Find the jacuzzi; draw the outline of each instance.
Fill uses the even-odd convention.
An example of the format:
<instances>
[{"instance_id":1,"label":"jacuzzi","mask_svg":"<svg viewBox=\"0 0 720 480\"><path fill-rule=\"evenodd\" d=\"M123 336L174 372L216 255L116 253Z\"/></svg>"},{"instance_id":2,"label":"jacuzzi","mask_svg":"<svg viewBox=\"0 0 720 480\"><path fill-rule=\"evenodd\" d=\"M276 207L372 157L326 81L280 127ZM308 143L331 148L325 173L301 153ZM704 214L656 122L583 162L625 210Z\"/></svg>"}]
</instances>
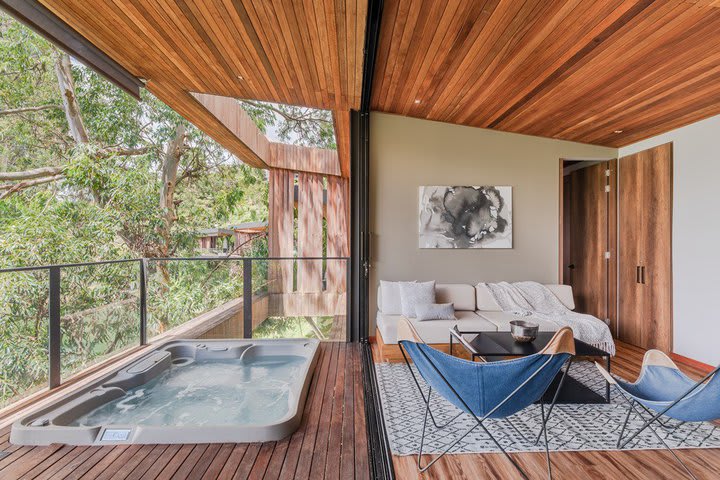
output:
<instances>
[{"instance_id":1,"label":"jacuzzi","mask_svg":"<svg viewBox=\"0 0 720 480\"><path fill-rule=\"evenodd\" d=\"M317 360L319 341L307 339L285 339L281 340L182 340L165 343L136 361L116 370L98 381L14 423L11 432L10 443L22 445L47 445L55 443L77 445L202 443L229 443L275 441L292 434L299 426L310 380Z\"/></svg>"}]
</instances>

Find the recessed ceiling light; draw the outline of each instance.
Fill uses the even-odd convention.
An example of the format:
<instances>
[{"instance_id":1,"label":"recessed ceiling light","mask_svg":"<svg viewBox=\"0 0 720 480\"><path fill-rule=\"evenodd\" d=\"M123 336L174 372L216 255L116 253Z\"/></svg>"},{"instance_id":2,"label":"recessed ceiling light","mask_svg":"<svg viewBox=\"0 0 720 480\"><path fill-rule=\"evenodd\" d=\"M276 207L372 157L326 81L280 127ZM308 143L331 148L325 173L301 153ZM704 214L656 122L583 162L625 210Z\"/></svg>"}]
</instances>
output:
<instances>
[{"instance_id":1,"label":"recessed ceiling light","mask_svg":"<svg viewBox=\"0 0 720 480\"><path fill-rule=\"evenodd\" d=\"M623 130L613 130L615 131L612 133L617 134L623 133Z\"/></svg>"},{"instance_id":2,"label":"recessed ceiling light","mask_svg":"<svg viewBox=\"0 0 720 480\"><path fill-rule=\"evenodd\" d=\"M414 103L416 104L420 104L421 102L421 100L419 99L415 99Z\"/></svg>"},{"instance_id":3,"label":"recessed ceiling light","mask_svg":"<svg viewBox=\"0 0 720 480\"><path fill-rule=\"evenodd\" d=\"M237 78L242 81L243 79L244 81L244 77L241 75L237 75Z\"/></svg>"}]
</instances>

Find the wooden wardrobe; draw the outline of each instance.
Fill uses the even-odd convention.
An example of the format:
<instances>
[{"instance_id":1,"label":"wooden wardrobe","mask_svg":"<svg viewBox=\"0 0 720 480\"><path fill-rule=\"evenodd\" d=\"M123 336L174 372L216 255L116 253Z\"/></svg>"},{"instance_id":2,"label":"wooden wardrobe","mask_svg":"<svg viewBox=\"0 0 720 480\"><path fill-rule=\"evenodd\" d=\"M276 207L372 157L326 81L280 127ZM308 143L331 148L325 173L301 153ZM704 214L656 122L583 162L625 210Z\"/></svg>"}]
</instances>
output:
<instances>
[{"instance_id":1,"label":"wooden wardrobe","mask_svg":"<svg viewBox=\"0 0 720 480\"><path fill-rule=\"evenodd\" d=\"M618 338L623 341L647 349L655 348L668 352L672 351L673 326L672 309L672 181L673 173L672 144L669 143L619 159L618 175Z\"/></svg>"}]
</instances>

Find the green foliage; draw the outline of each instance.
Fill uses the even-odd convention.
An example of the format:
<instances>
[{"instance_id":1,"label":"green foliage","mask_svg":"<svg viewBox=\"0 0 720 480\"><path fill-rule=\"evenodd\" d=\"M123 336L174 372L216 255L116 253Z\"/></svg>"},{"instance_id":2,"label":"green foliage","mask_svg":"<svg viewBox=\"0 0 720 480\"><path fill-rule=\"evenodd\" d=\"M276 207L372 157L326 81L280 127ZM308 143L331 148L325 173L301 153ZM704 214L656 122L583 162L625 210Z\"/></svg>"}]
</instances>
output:
<instances>
[{"instance_id":1,"label":"green foliage","mask_svg":"<svg viewBox=\"0 0 720 480\"><path fill-rule=\"evenodd\" d=\"M54 69L54 48L46 41L5 14L0 13L0 109L8 109L32 106L61 105ZM0 169L5 170L11 165L20 170L40 165L45 166L62 165L65 160L63 154L67 144L65 119L61 109L57 108L13 116L0 116Z\"/></svg>"},{"instance_id":2,"label":"green foliage","mask_svg":"<svg viewBox=\"0 0 720 480\"><path fill-rule=\"evenodd\" d=\"M91 202L77 202L67 198L58 198L57 194L47 190L40 190L36 192L23 192L0 202L0 268L33 265L41 265L71 262L93 261L99 259L114 259L131 257L132 253L116 238L114 226L117 217L110 211L100 208Z\"/></svg>"},{"instance_id":3,"label":"green foliage","mask_svg":"<svg viewBox=\"0 0 720 480\"><path fill-rule=\"evenodd\" d=\"M242 107L262 132L278 138L281 142L314 147L332 149L337 149L332 115L330 111L304 107L255 101L245 100L240 102Z\"/></svg>"}]
</instances>

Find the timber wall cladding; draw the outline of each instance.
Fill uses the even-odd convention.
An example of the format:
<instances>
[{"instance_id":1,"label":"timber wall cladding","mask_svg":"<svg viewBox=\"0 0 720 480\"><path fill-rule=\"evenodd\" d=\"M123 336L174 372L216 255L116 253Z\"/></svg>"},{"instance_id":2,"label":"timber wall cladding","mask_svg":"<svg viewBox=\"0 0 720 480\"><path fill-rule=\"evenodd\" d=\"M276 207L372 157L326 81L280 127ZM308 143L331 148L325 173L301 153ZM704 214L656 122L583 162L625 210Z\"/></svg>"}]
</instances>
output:
<instances>
[{"instance_id":1,"label":"timber wall cladding","mask_svg":"<svg viewBox=\"0 0 720 480\"><path fill-rule=\"evenodd\" d=\"M294 200L294 173L287 170L271 169L269 183L269 253L271 257L294 257L293 226ZM293 261L271 261L268 267L269 275L269 293L293 292Z\"/></svg>"},{"instance_id":2,"label":"timber wall cladding","mask_svg":"<svg viewBox=\"0 0 720 480\"><path fill-rule=\"evenodd\" d=\"M298 175L298 232L297 251L299 257L322 257L323 235L322 221L323 217L323 178L319 175L301 172ZM298 263L297 286L299 292L309 293L322 291L322 261L314 260L303 260Z\"/></svg>"},{"instance_id":3,"label":"timber wall cladding","mask_svg":"<svg viewBox=\"0 0 720 480\"><path fill-rule=\"evenodd\" d=\"M325 257L347 257L349 253L349 184L346 178L303 172L297 173L297 205L295 205L295 172L282 169L270 169L269 214L269 252L271 257ZM271 262L269 292L274 293L300 293L345 292L347 266L344 260L280 260ZM323 218L327 237L327 250L323 253ZM294 211L297 207L297 241L294 237ZM295 285L293 272L295 267L297 272L297 285ZM323 283L323 270L325 264L325 281ZM323 186L327 181L327 195Z\"/></svg>"}]
</instances>

